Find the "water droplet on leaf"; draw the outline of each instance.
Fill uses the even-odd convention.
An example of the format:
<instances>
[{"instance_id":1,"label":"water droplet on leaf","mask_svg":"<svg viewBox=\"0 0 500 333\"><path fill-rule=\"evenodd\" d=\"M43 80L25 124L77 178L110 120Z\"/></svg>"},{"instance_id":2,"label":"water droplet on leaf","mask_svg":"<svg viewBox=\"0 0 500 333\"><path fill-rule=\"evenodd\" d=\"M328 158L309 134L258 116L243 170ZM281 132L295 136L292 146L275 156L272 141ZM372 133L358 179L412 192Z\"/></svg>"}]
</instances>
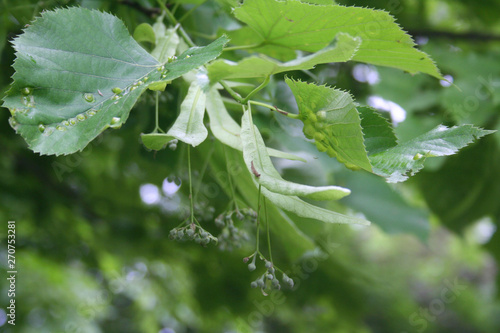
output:
<instances>
[{"instance_id":1,"label":"water droplet on leaf","mask_svg":"<svg viewBox=\"0 0 500 333\"><path fill-rule=\"evenodd\" d=\"M69 126L70 124L68 120L65 120L61 123L65 126Z\"/></svg>"},{"instance_id":2,"label":"water droplet on leaf","mask_svg":"<svg viewBox=\"0 0 500 333\"><path fill-rule=\"evenodd\" d=\"M425 156L419 153L418 153L414 155L413 160L416 160L414 161L419 160L421 159Z\"/></svg>"},{"instance_id":3,"label":"water droplet on leaf","mask_svg":"<svg viewBox=\"0 0 500 333\"><path fill-rule=\"evenodd\" d=\"M15 129L18 124L16 120L12 117L10 119L9 117L9 122L11 126L11 127Z\"/></svg>"},{"instance_id":4,"label":"water droplet on leaf","mask_svg":"<svg viewBox=\"0 0 500 333\"><path fill-rule=\"evenodd\" d=\"M21 93L24 95L30 95L32 93L33 89L29 87L24 87L26 88L21 89Z\"/></svg>"},{"instance_id":5,"label":"water droplet on leaf","mask_svg":"<svg viewBox=\"0 0 500 333\"><path fill-rule=\"evenodd\" d=\"M78 121L83 121L87 118L82 114L78 114L80 115L76 115L78 116L76 117Z\"/></svg>"},{"instance_id":6,"label":"water droplet on leaf","mask_svg":"<svg viewBox=\"0 0 500 333\"><path fill-rule=\"evenodd\" d=\"M55 127L57 128L56 129L59 131L65 131L68 129L66 127L59 125Z\"/></svg>"},{"instance_id":7,"label":"water droplet on leaf","mask_svg":"<svg viewBox=\"0 0 500 333\"><path fill-rule=\"evenodd\" d=\"M42 124L41 123L38 127L39 131L42 133L45 131L46 127Z\"/></svg>"},{"instance_id":8,"label":"water droplet on leaf","mask_svg":"<svg viewBox=\"0 0 500 333\"><path fill-rule=\"evenodd\" d=\"M119 123L121 120L121 118L119 117L113 117L111 120L111 125L115 125Z\"/></svg>"},{"instance_id":9,"label":"water droplet on leaf","mask_svg":"<svg viewBox=\"0 0 500 333\"><path fill-rule=\"evenodd\" d=\"M76 118L72 118L70 119L69 120L69 124L71 125L75 125L77 122Z\"/></svg>"}]
</instances>

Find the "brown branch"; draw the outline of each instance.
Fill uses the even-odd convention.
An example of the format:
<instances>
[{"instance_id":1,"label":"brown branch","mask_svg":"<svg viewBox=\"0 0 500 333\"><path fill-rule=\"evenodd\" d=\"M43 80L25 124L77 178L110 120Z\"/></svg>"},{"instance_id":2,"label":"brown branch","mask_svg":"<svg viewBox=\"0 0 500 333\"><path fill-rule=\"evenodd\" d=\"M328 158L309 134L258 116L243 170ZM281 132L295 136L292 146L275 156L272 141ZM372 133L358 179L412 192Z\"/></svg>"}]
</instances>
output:
<instances>
[{"instance_id":1,"label":"brown branch","mask_svg":"<svg viewBox=\"0 0 500 333\"><path fill-rule=\"evenodd\" d=\"M137 10L151 17L161 14L161 10L158 8L147 8L142 6L138 3L135 2L131 0L118 0L119 4L125 5Z\"/></svg>"},{"instance_id":2,"label":"brown branch","mask_svg":"<svg viewBox=\"0 0 500 333\"><path fill-rule=\"evenodd\" d=\"M445 31L429 30L420 30L417 29L413 30L409 30L409 32L413 37L418 37L441 38L455 40L463 40L475 42L485 42L500 41L500 35L478 32L461 32L461 33Z\"/></svg>"}]
</instances>

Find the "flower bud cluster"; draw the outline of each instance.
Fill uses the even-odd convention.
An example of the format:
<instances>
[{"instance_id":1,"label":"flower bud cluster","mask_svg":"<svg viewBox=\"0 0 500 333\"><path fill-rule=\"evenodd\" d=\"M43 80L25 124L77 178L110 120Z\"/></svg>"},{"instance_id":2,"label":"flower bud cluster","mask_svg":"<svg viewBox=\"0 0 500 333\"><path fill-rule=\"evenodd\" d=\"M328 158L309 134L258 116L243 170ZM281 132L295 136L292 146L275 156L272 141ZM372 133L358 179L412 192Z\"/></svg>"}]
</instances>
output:
<instances>
[{"instance_id":1,"label":"flower bud cluster","mask_svg":"<svg viewBox=\"0 0 500 333\"><path fill-rule=\"evenodd\" d=\"M218 240L216 237L212 236L209 232L193 223L190 223L189 225L173 229L170 231L169 238L173 240L184 241L189 240L193 240L197 243L203 246L207 245L211 242L217 244Z\"/></svg>"},{"instance_id":2,"label":"flower bud cluster","mask_svg":"<svg viewBox=\"0 0 500 333\"><path fill-rule=\"evenodd\" d=\"M269 289L273 289L277 290L281 289L281 285L280 281L277 277L276 270L272 262L265 259L261 257L262 261L264 259L266 271L254 281L251 282L250 286L253 288L260 288L265 295L264 290ZM288 287L292 288L294 284L293 280L284 273L282 275L282 282ZM256 269L255 260L255 256L252 261L248 266L249 271L253 271ZM249 257L242 259L245 263L249 261Z\"/></svg>"},{"instance_id":3,"label":"flower bud cluster","mask_svg":"<svg viewBox=\"0 0 500 333\"><path fill-rule=\"evenodd\" d=\"M256 214L253 210L246 208L239 210L238 209L224 212L218 216L215 220L215 225L222 229L220 234L218 236L219 242L219 246L221 250L226 250L230 251L236 248L241 247L243 241L247 241L249 237L246 231L236 227L233 218L236 217L236 220L243 221L249 221L254 222L256 219Z\"/></svg>"},{"instance_id":4,"label":"flower bud cluster","mask_svg":"<svg viewBox=\"0 0 500 333\"><path fill-rule=\"evenodd\" d=\"M174 139L168 142L168 148L173 151L175 151L177 147L178 141L177 139Z\"/></svg>"}]
</instances>

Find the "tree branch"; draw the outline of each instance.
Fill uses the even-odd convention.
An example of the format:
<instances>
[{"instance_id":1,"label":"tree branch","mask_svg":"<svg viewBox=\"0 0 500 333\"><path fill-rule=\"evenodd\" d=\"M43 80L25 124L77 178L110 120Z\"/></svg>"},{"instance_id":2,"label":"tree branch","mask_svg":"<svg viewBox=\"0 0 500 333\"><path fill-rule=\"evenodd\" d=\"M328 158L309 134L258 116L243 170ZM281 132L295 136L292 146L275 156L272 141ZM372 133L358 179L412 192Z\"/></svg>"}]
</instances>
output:
<instances>
[{"instance_id":1,"label":"tree branch","mask_svg":"<svg viewBox=\"0 0 500 333\"><path fill-rule=\"evenodd\" d=\"M412 36L417 37L442 38L446 39L459 40L463 40L475 42L483 42L500 41L500 35L478 32L463 32L459 33L447 31L427 30L420 30L416 29L414 30L410 30L408 31Z\"/></svg>"},{"instance_id":2,"label":"tree branch","mask_svg":"<svg viewBox=\"0 0 500 333\"><path fill-rule=\"evenodd\" d=\"M140 5L140 4L130 0L118 0L119 4L125 5L137 10L151 17L156 15L160 15L162 11L158 8L147 8Z\"/></svg>"}]
</instances>

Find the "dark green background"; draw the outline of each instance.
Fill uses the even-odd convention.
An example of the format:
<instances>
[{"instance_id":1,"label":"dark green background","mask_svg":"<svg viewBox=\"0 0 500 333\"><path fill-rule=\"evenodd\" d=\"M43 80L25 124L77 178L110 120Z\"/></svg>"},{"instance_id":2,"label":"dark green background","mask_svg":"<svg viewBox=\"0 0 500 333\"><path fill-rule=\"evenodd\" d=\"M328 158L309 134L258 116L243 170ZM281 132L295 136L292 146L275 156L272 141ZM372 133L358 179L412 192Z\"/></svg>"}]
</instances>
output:
<instances>
[{"instance_id":1,"label":"dark green background","mask_svg":"<svg viewBox=\"0 0 500 333\"><path fill-rule=\"evenodd\" d=\"M425 170L403 184L389 185L376 176L348 171L304 141L295 122L263 110L255 120L270 145L300 152L312 160L306 168L299 163L279 164L285 178L309 184L337 184L351 188L353 195L328 207L343 212L361 212L374 223L371 227L331 226L290 216L299 229L275 227L272 234L275 263L295 278L297 289L265 297L249 285L263 270L263 266L250 273L241 260L252 252L252 240L232 252L222 251L212 245L204 249L193 242L170 242L168 232L182 221L188 200L186 148L181 143L175 151L148 152L139 142L139 134L154 129L154 94L146 93L142 98L121 130L108 130L81 153L65 157L39 156L30 151L8 124L9 111L2 108L0 114L0 286L2 307L7 304L6 261L7 220L16 220L17 259L16 328L4 323L1 332L168 332L251 332L498 332L500 328L500 305L497 299L498 263L500 259L499 233L482 239L483 227L500 225L500 134L490 135L452 157L429 160ZM456 87L443 87L435 79L421 75L414 76L391 69L377 68L381 81L375 85L357 82L352 75L354 64L320 65L311 74L320 81L351 91L361 104L374 94L397 103L407 111L406 120L395 128L398 135L404 141L443 123L449 125L470 123L489 129L499 129L500 81L500 22L498 1L345 1L341 3L389 10L406 30L428 43L419 46L433 57L444 74L453 76ZM10 82L14 52L9 42L43 10L71 4L112 12L123 20L131 32L142 22L153 23L157 5L154 0L118 1L66 1L0 0L0 94L4 93ZM218 233L212 221L228 203L225 155L221 146L210 138L192 153L196 182L209 155L208 171L202 176L196 211L206 229ZM235 25L229 14L236 1L207 1L182 22L198 45L206 45L219 31ZM238 197L248 205L255 206L257 193L242 165L240 153L225 148ZM162 94L160 122L165 130L175 120L177 109L188 87L179 79ZM139 194L141 185L149 183L160 187L167 177L183 182L174 199L163 196L161 205L145 205ZM259 98L287 109L295 108L289 92L278 75ZM178 19L199 1L180 1L176 14ZM291 76L311 81L311 75L296 71ZM275 211L270 223L283 220ZM252 233L252 225L240 226Z\"/></svg>"}]
</instances>

